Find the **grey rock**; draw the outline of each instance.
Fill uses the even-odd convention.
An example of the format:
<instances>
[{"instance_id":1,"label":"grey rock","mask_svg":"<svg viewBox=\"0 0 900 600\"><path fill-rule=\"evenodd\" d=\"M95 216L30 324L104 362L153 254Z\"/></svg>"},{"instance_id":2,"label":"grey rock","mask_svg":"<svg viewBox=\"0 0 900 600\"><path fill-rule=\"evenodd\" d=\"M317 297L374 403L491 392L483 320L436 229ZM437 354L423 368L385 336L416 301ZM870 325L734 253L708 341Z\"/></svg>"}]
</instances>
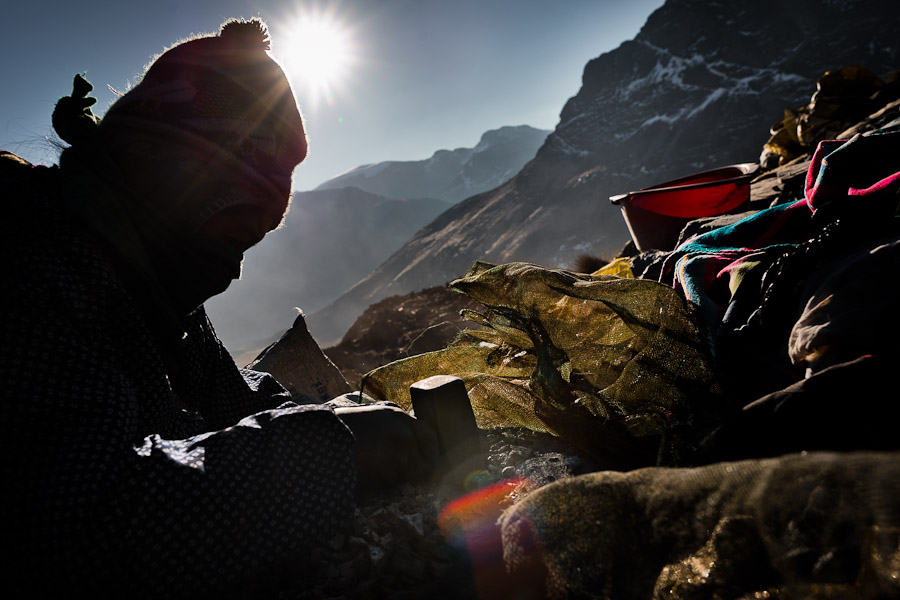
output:
<instances>
[{"instance_id":1,"label":"grey rock","mask_svg":"<svg viewBox=\"0 0 900 600\"><path fill-rule=\"evenodd\" d=\"M427 576L427 566L424 560L413 552L406 548L400 547L393 552L391 559L391 567L400 577L419 582L425 580Z\"/></svg>"},{"instance_id":2,"label":"grey rock","mask_svg":"<svg viewBox=\"0 0 900 600\"><path fill-rule=\"evenodd\" d=\"M564 479L570 476L564 457L561 453L549 453L543 456L526 460L519 470L520 474L530 480L532 486L539 487Z\"/></svg>"},{"instance_id":3,"label":"grey rock","mask_svg":"<svg viewBox=\"0 0 900 600\"><path fill-rule=\"evenodd\" d=\"M254 361L247 366L251 369L270 373L290 392L293 400L299 403L310 403L321 404L351 391L349 384L334 364L321 350L309 333L302 312L296 318L291 328L274 344L269 347Z\"/></svg>"}]
</instances>

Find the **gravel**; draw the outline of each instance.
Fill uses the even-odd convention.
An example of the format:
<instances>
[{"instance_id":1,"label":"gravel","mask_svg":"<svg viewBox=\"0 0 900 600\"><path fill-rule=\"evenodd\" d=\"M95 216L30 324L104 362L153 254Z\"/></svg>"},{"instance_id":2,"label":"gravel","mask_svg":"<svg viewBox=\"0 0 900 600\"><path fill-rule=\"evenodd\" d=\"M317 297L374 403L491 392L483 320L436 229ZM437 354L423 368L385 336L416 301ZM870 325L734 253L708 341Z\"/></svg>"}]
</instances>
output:
<instances>
[{"instance_id":1,"label":"gravel","mask_svg":"<svg viewBox=\"0 0 900 600\"><path fill-rule=\"evenodd\" d=\"M463 536L445 537L438 525L438 516L448 504L472 491L505 480L503 504L515 504L533 490L558 480L593 470L590 461L578 455L573 448L558 438L524 429L509 428L481 432L485 469L470 481L470 490L440 482L404 485L390 493L371 499L356 509L354 521L349 531L335 536L313 554L303 588L280 596L286 599L390 599L426 598L430 600L477 597Z\"/></svg>"}]
</instances>

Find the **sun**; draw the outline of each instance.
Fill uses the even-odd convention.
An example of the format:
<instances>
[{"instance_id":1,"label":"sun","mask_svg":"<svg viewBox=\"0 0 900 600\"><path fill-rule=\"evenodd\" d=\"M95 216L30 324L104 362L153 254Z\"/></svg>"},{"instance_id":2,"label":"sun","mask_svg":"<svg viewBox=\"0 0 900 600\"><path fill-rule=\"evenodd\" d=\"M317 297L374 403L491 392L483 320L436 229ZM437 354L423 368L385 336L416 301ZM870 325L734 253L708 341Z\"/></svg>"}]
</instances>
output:
<instances>
[{"instance_id":1,"label":"sun","mask_svg":"<svg viewBox=\"0 0 900 600\"><path fill-rule=\"evenodd\" d=\"M331 104L336 92L347 78L355 60L352 31L350 27L340 22L335 16L327 14L311 14L297 17L284 27L279 37L281 41L273 42L273 52L280 60L293 84L297 87L307 102L317 103L321 101Z\"/></svg>"}]
</instances>

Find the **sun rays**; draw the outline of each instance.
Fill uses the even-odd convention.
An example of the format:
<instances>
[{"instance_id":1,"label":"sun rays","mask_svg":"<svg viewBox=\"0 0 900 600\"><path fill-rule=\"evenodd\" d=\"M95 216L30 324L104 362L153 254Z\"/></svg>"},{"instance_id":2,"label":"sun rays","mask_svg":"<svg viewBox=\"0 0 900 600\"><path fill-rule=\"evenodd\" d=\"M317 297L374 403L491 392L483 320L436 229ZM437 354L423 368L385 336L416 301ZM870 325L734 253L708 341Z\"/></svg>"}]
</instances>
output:
<instances>
[{"instance_id":1,"label":"sun rays","mask_svg":"<svg viewBox=\"0 0 900 600\"><path fill-rule=\"evenodd\" d=\"M322 103L332 105L345 86L358 60L353 28L350 24L342 20L336 12L319 10L288 18L279 28L277 37L273 36L273 53L282 63L303 105L314 109Z\"/></svg>"}]
</instances>

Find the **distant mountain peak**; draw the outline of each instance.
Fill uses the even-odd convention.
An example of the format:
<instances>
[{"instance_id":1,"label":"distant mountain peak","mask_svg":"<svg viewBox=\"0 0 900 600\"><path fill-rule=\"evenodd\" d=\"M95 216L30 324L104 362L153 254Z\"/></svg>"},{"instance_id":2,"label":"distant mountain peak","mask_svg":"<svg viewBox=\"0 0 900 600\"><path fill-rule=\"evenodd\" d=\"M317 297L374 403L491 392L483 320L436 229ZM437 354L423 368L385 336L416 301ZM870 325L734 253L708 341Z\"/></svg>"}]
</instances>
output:
<instances>
[{"instance_id":1,"label":"distant mountain peak","mask_svg":"<svg viewBox=\"0 0 900 600\"><path fill-rule=\"evenodd\" d=\"M395 198L434 198L450 202L457 202L465 198L494 188L513 176L532 158L550 132L524 125L502 127L485 132L474 147L436 150L430 158L417 161L387 161L359 166L319 185L316 190L332 189L354 186L369 192Z\"/></svg>"}]
</instances>

